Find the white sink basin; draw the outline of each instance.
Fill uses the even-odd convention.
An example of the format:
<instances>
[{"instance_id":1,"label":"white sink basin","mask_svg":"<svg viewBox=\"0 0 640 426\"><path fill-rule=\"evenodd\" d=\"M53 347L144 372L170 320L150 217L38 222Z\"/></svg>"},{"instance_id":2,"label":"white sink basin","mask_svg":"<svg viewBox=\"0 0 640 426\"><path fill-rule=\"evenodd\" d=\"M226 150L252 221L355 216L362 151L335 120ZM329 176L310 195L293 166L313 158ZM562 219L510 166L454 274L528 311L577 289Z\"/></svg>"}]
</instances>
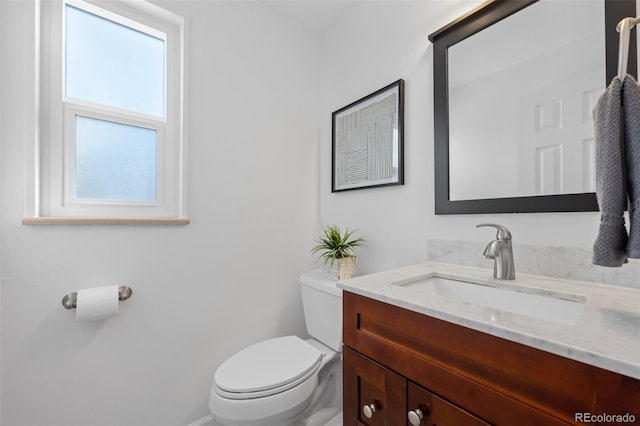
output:
<instances>
[{"instance_id":1,"label":"white sink basin","mask_svg":"<svg viewBox=\"0 0 640 426\"><path fill-rule=\"evenodd\" d=\"M583 295L555 292L549 290L530 287L524 287L513 283L501 282L493 286L494 282L484 283L467 281L460 278L452 278L435 275L426 277L419 277L414 280L404 280L394 284L422 294L433 295L458 301L491 308L562 324L572 325L583 310L587 298Z\"/></svg>"}]
</instances>

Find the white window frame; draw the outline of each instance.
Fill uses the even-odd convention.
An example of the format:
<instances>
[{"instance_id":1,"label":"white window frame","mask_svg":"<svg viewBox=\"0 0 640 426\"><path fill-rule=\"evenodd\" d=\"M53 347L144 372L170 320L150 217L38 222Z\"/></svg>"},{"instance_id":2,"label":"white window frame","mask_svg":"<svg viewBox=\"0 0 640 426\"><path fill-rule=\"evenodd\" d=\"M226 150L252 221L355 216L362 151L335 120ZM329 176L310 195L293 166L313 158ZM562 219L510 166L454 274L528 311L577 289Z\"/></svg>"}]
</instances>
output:
<instances>
[{"instance_id":1,"label":"white window frame","mask_svg":"<svg viewBox=\"0 0 640 426\"><path fill-rule=\"evenodd\" d=\"M36 29L38 46L36 51L39 86L35 92L40 104L36 108L38 128L36 132L37 141L33 168L35 187L33 198L27 200L26 223L56 223L56 218L61 218L60 223L127 223L126 218L131 218L133 223L144 223L144 218L149 218L151 223L159 223L158 218L167 223L188 223L186 212L186 138L184 126L184 22L181 17L145 1L119 0L38 0ZM64 12L66 4L79 8L164 40L166 64L165 117L149 115L64 97ZM157 131L157 201L151 202L117 201L76 199L74 190L75 160L75 119L77 115L147 128Z\"/></svg>"}]
</instances>

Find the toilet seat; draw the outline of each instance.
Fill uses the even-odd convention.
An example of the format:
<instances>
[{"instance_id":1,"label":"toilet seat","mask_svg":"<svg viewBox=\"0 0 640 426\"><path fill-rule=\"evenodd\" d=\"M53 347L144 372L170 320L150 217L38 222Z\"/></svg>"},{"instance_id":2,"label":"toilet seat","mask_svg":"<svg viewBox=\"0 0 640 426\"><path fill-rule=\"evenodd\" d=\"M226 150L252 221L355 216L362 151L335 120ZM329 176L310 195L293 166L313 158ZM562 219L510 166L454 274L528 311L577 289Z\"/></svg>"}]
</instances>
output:
<instances>
[{"instance_id":1,"label":"toilet seat","mask_svg":"<svg viewBox=\"0 0 640 426\"><path fill-rule=\"evenodd\" d=\"M214 388L216 393L223 398L239 400L265 397L286 391L299 385L315 375L320 367L323 353L313 346L296 336L285 336L260 342L244 349L229 358L217 369L214 379Z\"/></svg>"}]
</instances>

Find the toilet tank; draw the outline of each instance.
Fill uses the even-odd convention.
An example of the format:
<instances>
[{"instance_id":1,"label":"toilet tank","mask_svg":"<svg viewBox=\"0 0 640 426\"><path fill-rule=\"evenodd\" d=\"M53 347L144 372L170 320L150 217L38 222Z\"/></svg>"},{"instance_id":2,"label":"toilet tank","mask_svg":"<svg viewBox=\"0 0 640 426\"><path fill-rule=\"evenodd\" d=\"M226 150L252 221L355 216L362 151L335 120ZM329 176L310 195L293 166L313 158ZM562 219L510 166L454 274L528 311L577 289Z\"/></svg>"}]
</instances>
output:
<instances>
[{"instance_id":1,"label":"toilet tank","mask_svg":"<svg viewBox=\"0 0 640 426\"><path fill-rule=\"evenodd\" d=\"M336 279L332 278L323 270L314 270L302 274L300 278L303 306L307 330L312 337L338 352L342 352L342 289L337 288Z\"/></svg>"}]
</instances>

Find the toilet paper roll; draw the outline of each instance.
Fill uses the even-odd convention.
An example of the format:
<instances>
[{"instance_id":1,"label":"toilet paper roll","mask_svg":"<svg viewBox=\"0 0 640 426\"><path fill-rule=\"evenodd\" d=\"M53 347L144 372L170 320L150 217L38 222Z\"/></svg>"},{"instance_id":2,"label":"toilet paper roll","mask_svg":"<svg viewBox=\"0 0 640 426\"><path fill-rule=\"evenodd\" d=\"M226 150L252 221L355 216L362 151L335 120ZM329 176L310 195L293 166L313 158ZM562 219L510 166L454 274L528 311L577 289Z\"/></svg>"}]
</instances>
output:
<instances>
[{"instance_id":1,"label":"toilet paper roll","mask_svg":"<svg viewBox=\"0 0 640 426\"><path fill-rule=\"evenodd\" d=\"M99 320L118 315L119 311L119 307L118 286L106 286L79 290L77 293L76 312L76 318L78 322L82 322Z\"/></svg>"}]
</instances>

